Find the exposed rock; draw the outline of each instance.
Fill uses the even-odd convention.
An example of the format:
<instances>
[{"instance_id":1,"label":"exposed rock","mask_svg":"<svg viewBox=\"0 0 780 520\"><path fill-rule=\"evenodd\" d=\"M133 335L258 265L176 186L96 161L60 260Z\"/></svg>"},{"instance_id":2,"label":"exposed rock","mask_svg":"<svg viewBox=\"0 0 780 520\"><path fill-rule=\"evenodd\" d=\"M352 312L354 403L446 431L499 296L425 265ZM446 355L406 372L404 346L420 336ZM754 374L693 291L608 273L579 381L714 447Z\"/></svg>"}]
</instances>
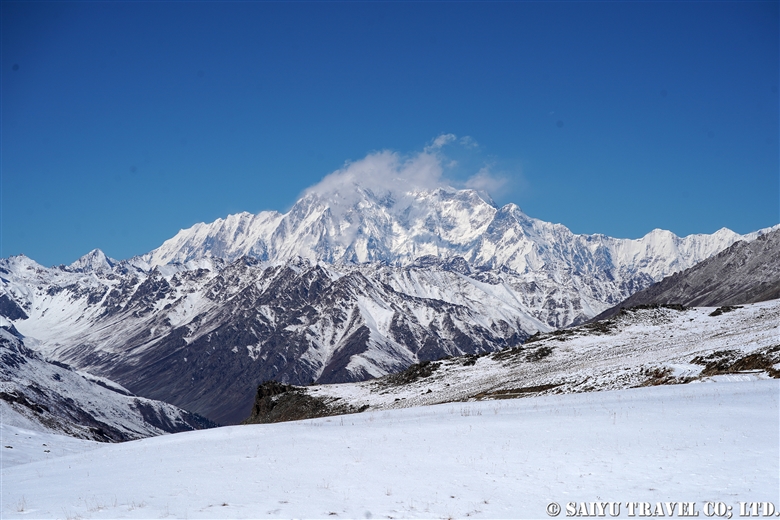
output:
<instances>
[{"instance_id":1,"label":"exposed rock","mask_svg":"<svg viewBox=\"0 0 780 520\"><path fill-rule=\"evenodd\" d=\"M250 417L244 420L242 424L270 423L290 421L361 412L368 407L356 407L343 403L339 399L327 398L320 398L307 393L305 388L282 384L275 381L268 381L258 386Z\"/></svg>"}]
</instances>

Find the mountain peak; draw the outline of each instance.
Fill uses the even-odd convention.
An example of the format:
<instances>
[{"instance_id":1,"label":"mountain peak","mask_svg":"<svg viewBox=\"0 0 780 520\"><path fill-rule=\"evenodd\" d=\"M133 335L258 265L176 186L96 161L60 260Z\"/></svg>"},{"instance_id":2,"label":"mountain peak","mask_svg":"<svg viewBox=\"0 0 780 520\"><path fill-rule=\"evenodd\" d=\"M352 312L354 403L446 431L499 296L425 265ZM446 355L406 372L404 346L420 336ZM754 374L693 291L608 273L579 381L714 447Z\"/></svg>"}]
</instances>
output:
<instances>
[{"instance_id":1,"label":"mountain peak","mask_svg":"<svg viewBox=\"0 0 780 520\"><path fill-rule=\"evenodd\" d=\"M64 269L73 272L99 272L111 270L118 262L106 256L101 250L96 248L78 259Z\"/></svg>"},{"instance_id":2,"label":"mountain peak","mask_svg":"<svg viewBox=\"0 0 780 520\"><path fill-rule=\"evenodd\" d=\"M498 208L477 189L458 189L438 183L381 184L374 177L365 182L350 168L306 191L287 213L263 212L257 214L241 213L184 230L155 250L141 258L151 266L186 262L211 257L231 261L244 255L274 263L298 257L314 262L337 264L379 263L383 265L408 266L429 255L443 259L459 256L474 268L502 265L518 273L560 273L575 273L579 276L608 270L608 277L615 277L619 271L646 276L653 280L686 268L720 251L738 240L750 240L753 236L742 236L725 229L711 235L692 235L682 238L667 230L655 229L640 239L617 239L602 235L577 235L561 224L553 224L529 217L514 203Z\"/></svg>"}]
</instances>

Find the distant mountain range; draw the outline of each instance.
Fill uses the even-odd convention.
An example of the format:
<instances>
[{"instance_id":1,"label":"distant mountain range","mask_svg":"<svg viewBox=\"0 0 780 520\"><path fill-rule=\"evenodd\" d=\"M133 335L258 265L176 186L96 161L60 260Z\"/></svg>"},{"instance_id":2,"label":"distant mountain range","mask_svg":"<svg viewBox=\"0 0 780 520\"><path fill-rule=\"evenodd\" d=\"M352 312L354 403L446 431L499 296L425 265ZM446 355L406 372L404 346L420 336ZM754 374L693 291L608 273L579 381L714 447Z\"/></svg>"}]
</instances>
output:
<instances>
[{"instance_id":1,"label":"distant mountain range","mask_svg":"<svg viewBox=\"0 0 780 520\"><path fill-rule=\"evenodd\" d=\"M411 266L426 256L445 260L460 257L471 266L486 269L505 269L542 279L555 278L556 283L563 284L585 277L617 282L617 286L634 278L657 281L666 275L689 267L727 247L738 240L752 240L767 230L742 236L724 228L711 235L693 235L681 238L670 232L656 229L638 240L610 238L604 235L576 235L563 225L550 223L528 217L514 203L497 208L491 200L476 191L441 188L430 191L412 191L404 195L380 194L359 186L351 186L355 193L325 197L317 193L308 193L286 213L269 212L235 214L208 224L198 224L179 233L156 249L138 259L137 265L159 266L213 257L230 261L246 256L262 261L283 262L297 258L332 264L356 264L377 263L389 266ZM340 200L346 197L352 203L346 204Z\"/></svg>"},{"instance_id":2,"label":"distant mountain range","mask_svg":"<svg viewBox=\"0 0 780 520\"><path fill-rule=\"evenodd\" d=\"M358 381L402 370L414 363L453 355L474 354L516 347L531 335L584 322L670 274L689 268L740 241L751 241L773 229L740 235L728 230L682 238L658 229L637 240L575 234L563 226L530 218L512 204L499 208L473 190L436 189L391 196L355 186L354 192L327 197L310 191L286 213L239 214L184 230L148 254L122 261L110 259L97 249L68 266L46 268L23 256L0 259L0 311L25 337L25 343L46 356L114 380L136 394L172 403L221 423L237 423L248 415L257 384L269 379L296 384Z\"/></svg>"},{"instance_id":3,"label":"distant mountain range","mask_svg":"<svg viewBox=\"0 0 780 520\"><path fill-rule=\"evenodd\" d=\"M596 316L593 320L608 318L617 314L623 308L628 308L644 305L673 304L687 306L712 307L731 306L765 301L780 298L780 230L776 230L759 237L751 242L739 241L717 254L688 269L672 274L655 284L632 295L618 305Z\"/></svg>"}]
</instances>

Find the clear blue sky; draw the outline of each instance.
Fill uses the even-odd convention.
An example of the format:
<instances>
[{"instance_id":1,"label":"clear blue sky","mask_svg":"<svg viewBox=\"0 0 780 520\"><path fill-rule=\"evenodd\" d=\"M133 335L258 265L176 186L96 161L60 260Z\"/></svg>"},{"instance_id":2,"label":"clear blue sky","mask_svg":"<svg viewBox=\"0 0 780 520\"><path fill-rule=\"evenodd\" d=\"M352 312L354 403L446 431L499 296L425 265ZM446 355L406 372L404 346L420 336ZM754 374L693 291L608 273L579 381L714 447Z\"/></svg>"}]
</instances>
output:
<instances>
[{"instance_id":1,"label":"clear blue sky","mask_svg":"<svg viewBox=\"0 0 780 520\"><path fill-rule=\"evenodd\" d=\"M483 163L511 181L494 197L497 203L515 202L530 216L564 224L576 232L636 238L659 226L681 235L713 232L724 226L742 233L779 223L780 211L778 128L779 2L283 2L1 2L2 171L2 256L23 253L46 265L68 263L97 246L116 259L150 251L180 229L241 211L287 210L303 190L347 162L384 148L406 154L417 153L443 132L472 137L480 145L465 163L477 168Z\"/></svg>"}]
</instances>

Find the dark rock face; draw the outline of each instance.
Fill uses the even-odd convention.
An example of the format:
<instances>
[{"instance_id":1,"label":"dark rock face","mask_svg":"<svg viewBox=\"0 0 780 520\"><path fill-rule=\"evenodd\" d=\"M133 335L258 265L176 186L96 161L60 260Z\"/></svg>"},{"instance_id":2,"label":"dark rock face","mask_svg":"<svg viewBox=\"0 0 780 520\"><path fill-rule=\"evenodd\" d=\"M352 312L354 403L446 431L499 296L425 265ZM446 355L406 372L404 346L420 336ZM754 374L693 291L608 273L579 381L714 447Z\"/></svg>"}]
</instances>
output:
<instances>
[{"instance_id":1,"label":"dark rock face","mask_svg":"<svg viewBox=\"0 0 780 520\"><path fill-rule=\"evenodd\" d=\"M400 386L412 383L430 376L439 368L440 363L433 363L429 361L421 361L423 362L411 366L402 372L387 376L383 379L383 383L389 385Z\"/></svg>"},{"instance_id":2,"label":"dark rock face","mask_svg":"<svg viewBox=\"0 0 780 520\"><path fill-rule=\"evenodd\" d=\"M737 242L720 253L686 270L674 274L649 287L634 294L616 306L593 318L594 321L615 316L621 309L652 304L677 304L689 307L698 306L708 307L733 306L770 300L780 298L780 229L761 236L751 242Z\"/></svg>"},{"instance_id":3,"label":"dark rock face","mask_svg":"<svg viewBox=\"0 0 780 520\"><path fill-rule=\"evenodd\" d=\"M281 384L275 381L267 381L258 387L251 414L243 423L248 424L283 422L351 413L357 413L362 411L366 408L356 408L346 404L339 403L338 399L325 399L314 396L307 392L305 388Z\"/></svg>"},{"instance_id":4,"label":"dark rock face","mask_svg":"<svg viewBox=\"0 0 780 520\"><path fill-rule=\"evenodd\" d=\"M175 421L157 407L149 403L136 399L134 403L135 408L143 418L145 422L166 432L173 433L195 430L212 428L217 426L217 424L196 414L188 413L183 414L181 420Z\"/></svg>"},{"instance_id":5,"label":"dark rock face","mask_svg":"<svg viewBox=\"0 0 780 520\"><path fill-rule=\"evenodd\" d=\"M10 320L28 319L28 317L22 308L13 300L3 293L0 297L0 315Z\"/></svg>"},{"instance_id":6,"label":"dark rock face","mask_svg":"<svg viewBox=\"0 0 780 520\"><path fill-rule=\"evenodd\" d=\"M370 337L370 330L365 326L361 326L347 338L342 347L331 358L330 362L325 367L318 381L321 383L336 383L354 381L356 378L354 374L347 371L346 368L353 356L364 353L368 348ZM365 372L360 372L357 376L358 379L364 379L371 378L369 374Z\"/></svg>"},{"instance_id":7,"label":"dark rock face","mask_svg":"<svg viewBox=\"0 0 780 520\"><path fill-rule=\"evenodd\" d=\"M338 277L321 267L303 262L267 267L252 259L243 258L229 264L210 277L198 276L187 270L166 281L154 270L145 278L120 281L100 304L106 309L101 320L138 325L122 335L122 348L111 352L85 344L61 350L59 358L119 382L135 394L164 401L196 412L219 424L237 424L246 418L253 405L253 395L259 382L273 380L286 384L333 383L357 381L403 370L417 361L434 360L447 356L488 352L521 343L528 335L518 325L500 321L491 330L474 322L472 311L460 305L408 295L357 269ZM178 289L189 284L196 289L200 286L209 304L183 325L173 326L166 310L175 309L182 299L172 300ZM386 332L378 332L363 307L367 302L387 309L391 315ZM422 313L431 320L425 325L417 320ZM390 354L377 356L379 350Z\"/></svg>"}]
</instances>

